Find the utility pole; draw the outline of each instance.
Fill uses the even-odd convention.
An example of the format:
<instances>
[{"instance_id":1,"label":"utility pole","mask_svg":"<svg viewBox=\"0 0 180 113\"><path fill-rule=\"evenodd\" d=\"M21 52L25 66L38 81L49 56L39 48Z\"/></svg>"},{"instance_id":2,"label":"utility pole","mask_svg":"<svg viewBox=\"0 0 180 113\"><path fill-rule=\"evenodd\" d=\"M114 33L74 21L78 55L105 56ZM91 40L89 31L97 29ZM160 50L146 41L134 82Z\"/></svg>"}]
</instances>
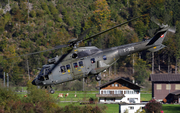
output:
<instances>
[{"instance_id":1,"label":"utility pole","mask_svg":"<svg viewBox=\"0 0 180 113\"><path fill-rule=\"evenodd\" d=\"M84 90L84 77L83 79L83 92Z\"/></svg>"},{"instance_id":2,"label":"utility pole","mask_svg":"<svg viewBox=\"0 0 180 113\"><path fill-rule=\"evenodd\" d=\"M133 55L133 75L134 73L134 53Z\"/></svg>"},{"instance_id":3,"label":"utility pole","mask_svg":"<svg viewBox=\"0 0 180 113\"><path fill-rule=\"evenodd\" d=\"M4 88L5 86L5 71L4 73Z\"/></svg>"},{"instance_id":4,"label":"utility pole","mask_svg":"<svg viewBox=\"0 0 180 113\"><path fill-rule=\"evenodd\" d=\"M27 67L29 79L30 80L29 70L28 59L27 61Z\"/></svg>"},{"instance_id":5,"label":"utility pole","mask_svg":"<svg viewBox=\"0 0 180 113\"><path fill-rule=\"evenodd\" d=\"M152 52L152 74L154 74L154 52Z\"/></svg>"},{"instance_id":6,"label":"utility pole","mask_svg":"<svg viewBox=\"0 0 180 113\"><path fill-rule=\"evenodd\" d=\"M9 77L7 72L7 87L9 87Z\"/></svg>"},{"instance_id":7,"label":"utility pole","mask_svg":"<svg viewBox=\"0 0 180 113\"><path fill-rule=\"evenodd\" d=\"M29 0L28 1L28 26L29 24Z\"/></svg>"}]
</instances>

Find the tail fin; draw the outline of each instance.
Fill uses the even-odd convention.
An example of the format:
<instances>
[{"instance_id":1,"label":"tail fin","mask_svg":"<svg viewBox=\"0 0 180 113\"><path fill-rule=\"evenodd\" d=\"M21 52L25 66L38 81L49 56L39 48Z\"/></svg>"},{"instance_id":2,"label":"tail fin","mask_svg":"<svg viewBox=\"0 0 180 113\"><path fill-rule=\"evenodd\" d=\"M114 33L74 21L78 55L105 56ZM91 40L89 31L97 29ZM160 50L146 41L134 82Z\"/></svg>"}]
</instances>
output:
<instances>
[{"instance_id":1,"label":"tail fin","mask_svg":"<svg viewBox=\"0 0 180 113\"><path fill-rule=\"evenodd\" d=\"M161 31L163 32L158 32L149 42L147 45L147 46L150 45L155 44L153 45L158 45L162 44L163 41L167 33L167 31Z\"/></svg>"},{"instance_id":2,"label":"tail fin","mask_svg":"<svg viewBox=\"0 0 180 113\"><path fill-rule=\"evenodd\" d=\"M148 50L152 52L155 52L160 50L165 47L167 47L165 45L161 44L160 45L153 47L149 49Z\"/></svg>"}]
</instances>

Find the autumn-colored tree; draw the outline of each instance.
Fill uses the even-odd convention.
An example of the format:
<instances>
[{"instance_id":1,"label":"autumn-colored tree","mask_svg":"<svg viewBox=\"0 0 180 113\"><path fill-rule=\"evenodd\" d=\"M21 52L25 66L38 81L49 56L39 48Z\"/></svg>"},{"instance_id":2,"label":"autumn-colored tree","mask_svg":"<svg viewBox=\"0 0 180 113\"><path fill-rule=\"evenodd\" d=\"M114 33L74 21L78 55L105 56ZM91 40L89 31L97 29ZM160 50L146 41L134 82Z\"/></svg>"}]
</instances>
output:
<instances>
[{"instance_id":1,"label":"autumn-colored tree","mask_svg":"<svg viewBox=\"0 0 180 113\"><path fill-rule=\"evenodd\" d=\"M92 16L93 25L95 22L96 26L96 27L100 27L104 24L106 23L110 16L110 12L111 13L108 5L106 0L97 0L94 5L95 5L95 11L93 13L93 18Z\"/></svg>"}]
</instances>

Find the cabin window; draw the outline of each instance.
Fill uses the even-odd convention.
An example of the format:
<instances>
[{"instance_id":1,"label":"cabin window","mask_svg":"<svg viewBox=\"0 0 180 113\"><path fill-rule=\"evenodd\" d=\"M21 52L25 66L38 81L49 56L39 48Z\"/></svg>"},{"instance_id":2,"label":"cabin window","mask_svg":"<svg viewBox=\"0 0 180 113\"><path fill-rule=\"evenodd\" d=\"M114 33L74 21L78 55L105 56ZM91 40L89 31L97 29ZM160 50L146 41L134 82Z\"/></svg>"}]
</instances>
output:
<instances>
[{"instance_id":1,"label":"cabin window","mask_svg":"<svg viewBox=\"0 0 180 113\"><path fill-rule=\"evenodd\" d=\"M103 60L107 60L107 58L105 54L103 57Z\"/></svg>"},{"instance_id":2,"label":"cabin window","mask_svg":"<svg viewBox=\"0 0 180 113\"><path fill-rule=\"evenodd\" d=\"M83 66L83 61L80 61L79 64L79 66Z\"/></svg>"},{"instance_id":3,"label":"cabin window","mask_svg":"<svg viewBox=\"0 0 180 113\"><path fill-rule=\"evenodd\" d=\"M95 63L95 58L92 58L91 61L91 63Z\"/></svg>"},{"instance_id":4,"label":"cabin window","mask_svg":"<svg viewBox=\"0 0 180 113\"><path fill-rule=\"evenodd\" d=\"M75 69L76 68L78 67L78 64L76 63L73 64Z\"/></svg>"},{"instance_id":5,"label":"cabin window","mask_svg":"<svg viewBox=\"0 0 180 113\"><path fill-rule=\"evenodd\" d=\"M61 73L65 73L66 71L65 66L61 66L60 69L61 69Z\"/></svg>"},{"instance_id":6,"label":"cabin window","mask_svg":"<svg viewBox=\"0 0 180 113\"><path fill-rule=\"evenodd\" d=\"M68 65L70 64L66 65L67 70L71 69L70 68L70 65Z\"/></svg>"},{"instance_id":7,"label":"cabin window","mask_svg":"<svg viewBox=\"0 0 180 113\"><path fill-rule=\"evenodd\" d=\"M114 84L110 85L113 87L114 87Z\"/></svg>"}]
</instances>

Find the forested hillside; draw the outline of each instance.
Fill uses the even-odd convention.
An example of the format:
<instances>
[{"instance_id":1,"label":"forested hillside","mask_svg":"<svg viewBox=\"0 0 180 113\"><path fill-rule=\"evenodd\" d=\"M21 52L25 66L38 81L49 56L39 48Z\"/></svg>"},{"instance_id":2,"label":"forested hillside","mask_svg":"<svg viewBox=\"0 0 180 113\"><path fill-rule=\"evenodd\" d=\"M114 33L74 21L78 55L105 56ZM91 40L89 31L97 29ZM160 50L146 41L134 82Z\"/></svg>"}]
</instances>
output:
<instances>
[{"instance_id":1,"label":"forested hillside","mask_svg":"<svg viewBox=\"0 0 180 113\"><path fill-rule=\"evenodd\" d=\"M155 54L155 66L161 66L168 67L168 64L177 65L180 57L180 17L179 13L180 9L180 2L177 0L1 0L0 3L0 68L1 79L3 76L3 72L9 73L11 82L16 85L22 85L23 79L28 79L28 71L33 79L38 72L38 68L47 63L47 60L56 56L64 54L69 48L65 48L41 53L34 55L16 57L14 56L50 49L58 45L66 44L71 39L76 37L89 28L93 28L86 37L87 37L121 23L138 16L146 14L149 16L139 19L121 27L108 32L92 40L92 45L102 49L121 45L129 43L141 41L151 37L148 33L149 29L157 28L157 25L150 21L150 17L155 16L163 23L167 13L171 19L167 24L172 25L176 25L176 33L173 38L167 40L164 45L168 46ZM145 71L151 69L151 52L142 52L135 54L135 72L138 73L144 69ZM113 67L116 71L116 74L122 70L118 68L123 67L132 67L133 63L133 55L121 58ZM87 45L87 42L83 42L80 46ZM146 68L138 68L141 66ZM143 81L139 80L139 84ZM145 72L145 75L149 73ZM148 77L146 76L142 75L140 76ZM144 60L139 59L140 57Z\"/></svg>"}]
</instances>

